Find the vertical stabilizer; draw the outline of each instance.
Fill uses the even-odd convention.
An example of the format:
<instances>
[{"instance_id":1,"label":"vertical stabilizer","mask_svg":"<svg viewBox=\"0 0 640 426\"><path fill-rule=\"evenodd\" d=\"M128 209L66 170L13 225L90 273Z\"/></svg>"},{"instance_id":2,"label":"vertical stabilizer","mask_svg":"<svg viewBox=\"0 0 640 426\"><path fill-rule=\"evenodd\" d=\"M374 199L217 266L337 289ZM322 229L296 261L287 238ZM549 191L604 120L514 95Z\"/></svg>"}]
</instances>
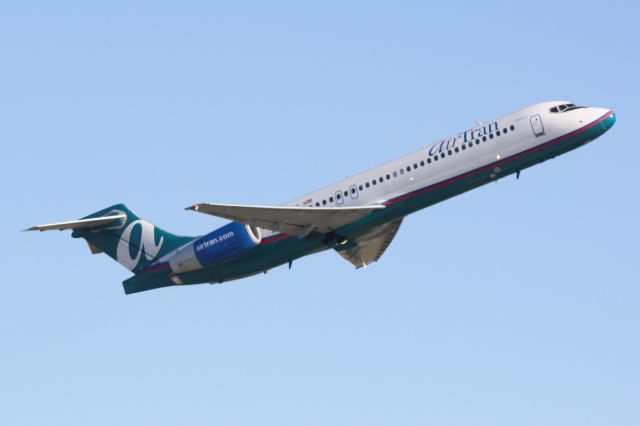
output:
<instances>
[{"instance_id":1,"label":"vertical stabilizer","mask_svg":"<svg viewBox=\"0 0 640 426\"><path fill-rule=\"evenodd\" d=\"M140 218L123 204L116 204L83 218L83 220L117 215L122 217L108 224L90 228L73 228L72 237L77 238L84 238L90 245L92 252L104 252L131 271L135 273L152 264L165 255L195 239L192 237L178 236L170 233Z\"/></svg>"}]
</instances>

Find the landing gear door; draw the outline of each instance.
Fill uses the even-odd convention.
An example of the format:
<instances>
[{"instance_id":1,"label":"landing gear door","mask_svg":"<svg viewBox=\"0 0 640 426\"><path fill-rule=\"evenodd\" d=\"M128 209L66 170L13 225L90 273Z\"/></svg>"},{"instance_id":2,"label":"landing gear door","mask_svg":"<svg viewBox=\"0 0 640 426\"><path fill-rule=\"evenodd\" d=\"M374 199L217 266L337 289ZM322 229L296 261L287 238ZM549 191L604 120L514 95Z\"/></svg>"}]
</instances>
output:
<instances>
[{"instance_id":1,"label":"landing gear door","mask_svg":"<svg viewBox=\"0 0 640 426\"><path fill-rule=\"evenodd\" d=\"M538 114L531 116L530 121L534 135L537 137L542 135L545 133L543 125L541 120L541 116Z\"/></svg>"}]
</instances>

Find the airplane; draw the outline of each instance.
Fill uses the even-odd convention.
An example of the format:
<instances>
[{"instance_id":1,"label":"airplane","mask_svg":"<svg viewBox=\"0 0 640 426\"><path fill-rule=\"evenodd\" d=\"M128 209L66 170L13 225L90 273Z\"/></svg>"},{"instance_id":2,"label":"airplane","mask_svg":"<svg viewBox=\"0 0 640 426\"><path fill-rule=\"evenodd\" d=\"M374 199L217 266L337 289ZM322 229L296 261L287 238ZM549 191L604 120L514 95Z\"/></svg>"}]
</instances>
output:
<instances>
[{"instance_id":1,"label":"airplane","mask_svg":"<svg viewBox=\"0 0 640 426\"><path fill-rule=\"evenodd\" d=\"M579 106L567 101L550 101L524 108L449 137L404 156L297 198L281 206L265 206L198 203L185 209L227 219L231 222L203 236L193 237L174 235L140 218L123 204L116 204L78 220L34 226L24 231L72 230L72 237L86 239L92 254L104 252L135 274L123 282L125 295L163 287L205 283L218 284L262 273L284 264L291 266L293 261L304 256L332 248L358 269L379 260L393 239L407 215L470 190L512 174L519 176L522 170L582 146L602 135L614 125L617 116L609 109Z\"/></svg>"}]
</instances>

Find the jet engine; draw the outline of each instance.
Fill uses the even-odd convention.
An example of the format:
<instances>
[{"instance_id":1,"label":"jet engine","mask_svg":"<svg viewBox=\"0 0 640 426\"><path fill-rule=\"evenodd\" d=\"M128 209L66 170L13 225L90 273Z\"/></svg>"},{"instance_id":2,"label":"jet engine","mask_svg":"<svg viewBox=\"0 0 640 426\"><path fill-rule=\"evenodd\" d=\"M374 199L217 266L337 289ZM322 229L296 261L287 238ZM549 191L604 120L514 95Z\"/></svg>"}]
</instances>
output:
<instances>
[{"instance_id":1,"label":"jet engine","mask_svg":"<svg viewBox=\"0 0 640 426\"><path fill-rule=\"evenodd\" d=\"M237 222L232 222L198 239L179 250L169 261L170 267L174 273L182 273L204 268L229 261L245 253L261 243L262 237L260 229Z\"/></svg>"}]
</instances>

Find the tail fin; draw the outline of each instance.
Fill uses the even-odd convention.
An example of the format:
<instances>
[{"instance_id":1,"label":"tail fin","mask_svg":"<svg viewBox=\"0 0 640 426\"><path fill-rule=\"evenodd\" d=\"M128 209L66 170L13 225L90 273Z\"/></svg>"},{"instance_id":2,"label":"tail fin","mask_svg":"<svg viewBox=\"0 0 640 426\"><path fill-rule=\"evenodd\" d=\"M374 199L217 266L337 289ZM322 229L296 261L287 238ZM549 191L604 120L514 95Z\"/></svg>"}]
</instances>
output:
<instances>
[{"instance_id":1,"label":"tail fin","mask_svg":"<svg viewBox=\"0 0 640 426\"><path fill-rule=\"evenodd\" d=\"M117 204L92 214L82 219L90 219L118 215L124 215L124 217L105 225L89 228L74 228L72 234L73 238L84 238L88 243L93 253L104 252L131 271L136 273L150 265L167 254L193 240L193 237L178 236L165 231L140 218L123 204Z\"/></svg>"}]
</instances>

